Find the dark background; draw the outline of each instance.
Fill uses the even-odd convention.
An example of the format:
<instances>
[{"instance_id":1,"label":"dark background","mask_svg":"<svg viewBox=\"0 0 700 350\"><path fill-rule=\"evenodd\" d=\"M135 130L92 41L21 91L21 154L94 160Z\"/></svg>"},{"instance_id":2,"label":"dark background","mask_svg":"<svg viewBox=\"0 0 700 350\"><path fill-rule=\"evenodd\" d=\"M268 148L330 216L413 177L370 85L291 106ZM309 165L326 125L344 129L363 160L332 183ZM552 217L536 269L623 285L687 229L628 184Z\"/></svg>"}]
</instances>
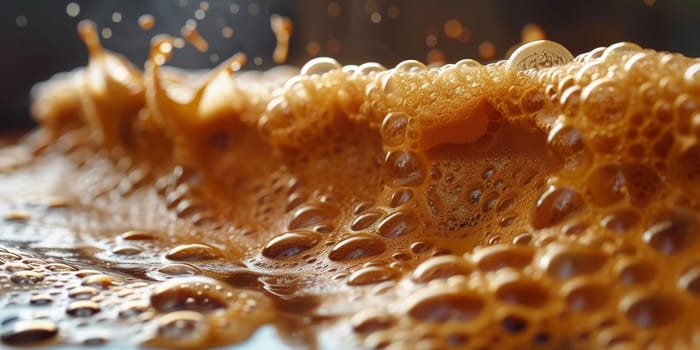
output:
<instances>
[{"instance_id":1,"label":"dark background","mask_svg":"<svg viewBox=\"0 0 700 350\"><path fill-rule=\"evenodd\" d=\"M270 14L279 14L292 18L294 26L288 63L300 66L311 57L307 50L309 42L318 42L320 56L335 56L343 65L374 61L390 66L409 58L424 61L430 48L426 46L426 35L433 35L449 63L466 57L479 59L478 46L486 40L495 44L497 60L503 57L507 50L520 41L522 27L529 23L540 24L549 39L560 42L576 54L619 41L632 41L649 48L678 52L695 57L700 56L700 1L688 0L580 0L570 1L516 0L467 1L381 0L336 1L322 0L254 0L224 1L211 0L205 18L197 21L197 28L210 44L209 53L199 53L190 46L176 52L171 65L190 68L205 68L215 66L211 56L216 55L222 60L237 52L245 52L249 58L246 69L264 69L274 65L271 58L275 42L269 21ZM28 112L30 87L54 74L87 64L86 51L76 35L76 24L83 19L92 19L102 28L108 27L112 32L111 38L102 40L104 46L127 56L140 67L144 63L150 38L157 33L179 34L180 29L202 4L200 0L101 0L73 1L81 6L77 17L69 17L65 9L70 0L0 0L0 131L30 128L33 124ZM465 42L447 38L442 24L449 19L456 19L469 29L472 38ZM147 32L138 28L137 19L141 14L151 14L156 18L155 27ZM329 5L333 1L341 7L340 16L329 16ZM234 36L228 40L221 35L223 25L234 29ZM114 12L121 13L122 21L117 24L111 19ZM26 25L18 26L18 16L27 17ZM372 21L372 13L378 13L381 18L378 24ZM262 58L262 65L252 64L255 56Z\"/></svg>"}]
</instances>

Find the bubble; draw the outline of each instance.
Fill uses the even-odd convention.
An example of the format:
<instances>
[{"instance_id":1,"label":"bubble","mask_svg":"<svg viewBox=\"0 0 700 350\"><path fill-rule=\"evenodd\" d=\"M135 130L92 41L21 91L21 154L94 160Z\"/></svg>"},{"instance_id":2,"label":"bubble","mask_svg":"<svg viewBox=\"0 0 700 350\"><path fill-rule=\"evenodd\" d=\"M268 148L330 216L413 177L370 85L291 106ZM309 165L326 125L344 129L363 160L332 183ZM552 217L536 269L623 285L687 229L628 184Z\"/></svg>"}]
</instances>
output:
<instances>
[{"instance_id":1,"label":"bubble","mask_svg":"<svg viewBox=\"0 0 700 350\"><path fill-rule=\"evenodd\" d=\"M198 338L203 335L203 333L206 328L205 318L202 314L194 311L173 311L161 317L159 323L157 331L159 335L168 339L185 339Z\"/></svg>"},{"instance_id":2,"label":"bubble","mask_svg":"<svg viewBox=\"0 0 700 350\"><path fill-rule=\"evenodd\" d=\"M308 204L296 209L288 226L289 230L294 230L311 226L322 223L328 220L335 218L338 214L338 210L331 206L327 205Z\"/></svg>"},{"instance_id":3,"label":"bubble","mask_svg":"<svg viewBox=\"0 0 700 350\"><path fill-rule=\"evenodd\" d=\"M390 201L390 205L392 208L396 208L406 203L412 199L413 197L413 191L410 189L399 189L399 190L393 193L392 194Z\"/></svg>"},{"instance_id":4,"label":"bubble","mask_svg":"<svg viewBox=\"0 0 700 350\"><path fill-rule=\"evenodd\" d=\"M348 278L347 284L351 286L360 286L379 283L395 278L395 274L393 270L384 267L378 266L369 266L353 272Z\"/></svg>"},{"instance_id":5,"label":"bubble","mask_svg":"<svg viewBox=\"0 0 700 350\"><path fill-rule=\"evenodd\" d=\"M170 260L179 261L196 261L209 260L219 258L222 254L218 249L208 245L202 244L195 243L191 244L184 244L176 247L167 252L165 257Z\"/></svg>"},{"instance_id":6,"label":"bubble","mask_svg":"<svg viewBox=\"0 0 700 350\"><path fill-rule=\"evenodd\" d=\"M388 215L377 224L377 230L380 235L389 238L395 238L412 232L416 230L420 224L419 220L413 213L409 212L398 211Z\"/></svg>"},{"instance_id":7,"label":"bubble","mask_svg":"<svg viewBox=\"0 0 700 350\"><path fill-rule=\"evenodd\" d=\"M369 75L373 73L379 73L387 70L386 69L386 68L380 64L375 62L369 62L361 65L356 69L357 74L368 75Z\"/></svg>"},{"instance_id":8,"label":"bubble","mask_svg":"<svg viewBox=\"0 0 700 350\"><path fill-rule=\"evenodd\" d=\"M620 270L619 275L622 282L627 285L642 285L651 282L655 277L657 268L652 262L641 260L643 261L635 261L625 264Z\"/></svg>"},{"instance_id":9,"label":"bubble","mask_svg":"<svg viewBox=\"0 0 700 350\"><path fill-rule=\"evenodd\" d=\"M395 112L387 114L384 120L381 127L381 134L385 145L391 147L399 146L404 143L406 135L406 129L408 124L409 118L405 113L400 113Z\"/></svg>"},{"instance_id":10,"label":"bubble","mask_svg":"<svg viewBox=\"0 0 700 350\"><path fill-rule=\"evenodd\" d=\"M562 123L558 123L553 127L548 136L548 142L552 149L560 154L564 159L563 170L562 175L573 177L577 177L583 175L587 169L592 165L592 156L590 151L586 145L580 132L575 128Z\"/></svg>"},{"instance_id":11,"label":"bubble","mask_svg":"<svg viewBox=\"0 0 700 350\"><path fill-rule=\"evenodd\" d=\"M71 316L80 318L93 316L95 314L101 311L100 305L90 300L80 300L78 301L74 301L69 304L65 312Z\"/></svg>"},{"instance_id":12,"label":"bubble","mask_svg":"<svg viewBox=\"0 0 700 350\"><path fill-rule=\"evenodd\" d=\"M81 287L76 287L70 290L68 294L70 298L80 300L87 300L99 294L99 290L93 287L87 286L83 286Z\"/></svg>"},{"instance_id":13,"label":"bubble","mask_svg":"<svg viewBox=\"0 0 700 350\"><path fill-rule=\"evenodd\" d=\"M616 164L604 164L594 168L589 176L587 180L587 192L589 195L592 203L598 206L606 206L611 205L623 199L624 195L623 188L624 190L625 180L620 167Z\"/></svg>"},{"instance_id":14,"label":"bubble","mask_svg":"<svg viewBox=\"0 0 700 350\"><path fill-rule=\"evenodd\" d=\"M630 210L620 210L605 216L601 221L602 225L609 230L616 233L623 233L628 231L635 227L639 223L641 219L640 215L636 211Z\"/></svg>"},{"instance_id":15,"label":"bubble","mask_svg":"<svg viewBox=\"0 0 700 350\"><path fill-rule=\"evenodd\" d=\"M10 277L11 281L18 285L33 285L38 283L44 280L44 275L38 272L32 271L18 271L13 273Z\"/></svg>"},{"instance_id":16,"label":"bubble","mask_svg":"<svg viewBox=\"0 0 700 350\"><path fill-rule=\"evenodd\" d=\"M196 267L188 264L180 263L170 263L159 267L157 271L163 274L173 276L183 276L196 275L202 272Z\"/></svg>"},{"instance_id":17,"label":"bubble","mask_svg":"<svg viewBox=\"0 0 700 350\"><path fill-rule=\"evenodd\" d=\"M472 258L478 268L484 271L494 271L508 267L519 269L523 268L531 263L534 255L534 251L531 247L523 246L512 246L503 244L499 244L481 248L475 251Z\"/></svg>"},{"instance_id":18,"label":"bubble","mask_svg":"<svg viewBox=\"0 0 700 350\"><path fill-rule=\"evenodd\" d=\"M31 305L37 305L37 306L50 304L52 303L54 299L50 295L44 294L39 294L31 297L30 302Z\"/></svg>"},{"instance_id":19,"label":"bubble","mask_svg":"<svg viewBox=\"0 0 700 350\"><path fill-rule=\"evenodd\" d=\"M574 189L565 187L550 187L538 200L531 222L534 229L539 229L553 226L563 221L585 207L583 200L580 196Z\"/></svg>"},{"instance_id":20,"label":"bubble","mask_svg":"<svg viewBox=\"0 0 700 350\"><path fill-rule=\"evenodd\" d=\"M423 71L427 69L425 65L422 63L418 61L414 60L405 60L401 62L393 69L398 72L403 72L407 73L412 72L418 72Z\"/></svg>"},{"instance_id":21,"label":"bubble","mask_svg":"<svg viewBox=\"0 0 700 350\"><path fill-rule=\"evenodd\" d=\"M600 284L583 279L584 280L573 280L563 286L562 289L565 295L566 301L570 309L576 312L592 312L602 308L610 301L610 294L608 288Z\"/></svg>"},{"instance_id":22,"label":"bubble","mask_svg":"<svg viewBox=\"0 0 700 350\"><path fill-rule=\"evenodd\" d=\"M425 180L425 166L420 156L413 151L403 150L398 151L391 151L386 156L384 177L387 184L393 187L398 187L405 186L412 187L420 185Z\"/></svg>"},{"instance_id":23,"label":"bubble","mask_svg":"<svg viewBox=\"0 0 700 350\"><path fill-rule=\"evenodd\" d=\"M360 231L365 229L372 225L382 214L378 212L367 212L359 215L354 218L350 225L350 228L355 231Z\"/></svg>"},{"instance_id":24,"label":"bubble","mask_svg":"<svg viewBox=\"0 0 700 350\"><path fill-rule=\"evenodd\" d=\"M516 276L503 281L497 288L496 293L496 297L504 303L518 305L530 308L540 308L546 305L549 300L549 292L543 285L536 281L525 278L519 278Z\"/></svg>"},{"instance_id":25,"label":"bubble","mask_svg":"<svg viewBox=\"0 0 700 350\"><path fill-rule=\"evenodd\" d=\"M357 333L369 334L381 330L389 328L395 323L393 318L385 313L377 310L367 309L360 312L353 316L350 321L353 330Z\"/></svg>"},{"instance_id":26,"label":"bubble","mask_svg":"<svg viewBox=\"0 0 700 350\"><path fill-rule=\"evenodd\" d=\"M469 275L473 270L473 266L465 260L459 257L450 255L434 257L425 261L416 267L411 276L414 281L421 283L426 283L435 279L445 279L452 276L459 275Z\"/></svg>"},{"instance_id":27,"label":"bubble","mask_svg":"<svg viewBox=\"0 0 700 350\"><path fill-rule=\"evenodd\" d=\"M681 316L683 310L677 299L669 295L656 293L642 293L629 296L622 300L621 307L628 319L641 328L654 328L667 326L672 323Z\"/></svg>"},{"instance_id":28,"label":"bubble","mask_svg":"<svg viewBox=\"0 0 700 350\"><path fill-rule=\"evenodd\" d=\"M58 327L52 322L48 320L23 320L12 323L8 326L5 326L0 336L3 342L11 346L18 346L31 345L54 338L58 333Z\"/></svg>"},{"instance_id":29,"label":"bubble","mask_svg":"<svg viewBox=\"0 0 700 350\"><path fill-rule=\"evenodd\" d=\"M113 248L111 252L116 255L121 255L128 256L137 255L143 252L144 251L140 248L135 246L125 245L121 245L114 248Z\"/></svg>"},{"instance_id":30,"label":"bubble","mask_svg":"<svg viewBox=\"0 0 700 350\"><path fill-rule=\"evenodd\" d=\"M270 240L262 250L262 255L272 259L283 259L295 256L309 250L317 245L320 240L320 235L311 231L292 231L277 236Z\"/></svg>"},{"instance_id":31,"label":"bubble","mask_svg":"<svg viewBox=\"0 0 700 350\"><path fill-rule=\"evenodd\" d=\"M696 298L700 297L700 268L696 266L697 267L693 267L683 274L679 280L678 286L682 290L684 290L692 294Z\"/></svg>"},{"instance_id":32,"label":"bubble","mask_svg":"<svg viewBox=\"0 0 700 350\"><path fill-rule=\"evenodd\" d=\"M527 328L528 324L527 320L521 317L513 315L505 316L501 321L501 326L507 331L511 333L519 333L523 331Z\"/></svg>"},{"instance_id":33,"label":"bubble","mask_svg":"<svg viewBox=\"0 0 700 350\"><path fill-rule=\"evenodd\" d=\"M331 58L327 57L319 57L311 60L306 63L301 69L300 74L308 76L315 75L321 75L327 73L331 71L340 69L341 65L335 60Z\"/></svg>"},{"instance_id":34,"label":"bubble","mask_svg":"<svg viewBox=\"0 0 700 350\"><path fill-rule=\"evenodd\" d=\"M661 212L651 226L644 232L642 237L645 242L662 254L666 255L670 255L678 253L686 249L692 244L696 242L696 235L700 226L697 219L694 214L687 210L680 208Z\"/></svg>"},{"instance_id":35,"label":"bubble","mask_svg":"<svg viewBox=\"0 0 700 350\"><path fill-rule=\"evenodd\" d=\"M7 264L6 262L4 267L6 271L10 272L23 271L28 270L32 270L32 267L24 263L20 262L8 262Z\"/></svg>"},{"instance_id":36,"label":"bubble","mask_svg":"<svg viewBox=\"0 0 700 350\"><path fill-rule=\"evenodd\" d=\"M555 246L540 260L549 274L560 279L567 279L575 276L592 274L597 272L604 266L607 261L607 255L601 250L594 248L579 246L581 247L575 247Z\"/></svg>"},{"instance_id":37,"label":"bubble","mask_svg":"<svg viewBox=\"0 0 700 350\"><path fill-rule=\"evenodd\" d=\"M461 322L466 322L471 321L477 318L485 308L486 304L485 300L479 295L468 291L450 291L432 291L429 293L413 295L407 302L408 315L413 318L418 320L436 323L442 323L450 321Z\"/></svg>"},{"instance_id":38,"label":"bubble","mask_svg":"<svg viewBox=\"0 0 700 350\"><path fill-rule=\"evenodd\" d=\"M344 261L367 257L379 255L383 253L386 249L386 246L382 239L373 235L363 234L356 234L339 242L334 246L331 249L328 256L330 260L337 261Z\"/></svg>"},{"instance_id":39,"label":"bubble","mask_svg":"<svg viewBox=\"0 0 700 350\"><path fill-rule=\"evenodd\" d=\"M535 88L529 90L525 92L521 98L521 105L524 112L528 113L532 113L538 111L543 108L544 104L544 96L540 90Z\"/></svg>"},{"instance_id":40,"label":"bubble","mask_svg":"<svg viewBox=\"0 0 700 350\"><path fill-rule=\"evenodd\" d=\"M186 277L165 282L163 282L154 289L150 296L150 304L157 310L164 313L185 310L201 312L209 312L214 310L226 308L228 305L224 296L226 290L219 289L220 283L210 278L198 276L196 277Z\"/></svg>"},{"instance_id":41,"label":"bubble","mask_svg":"<svg viewBox=\"0 0 700 350\"><path fill-rule=\"evenodd\" d=\"M120 306L118 313L118 317L124 319L128 319L137 317L148 310L150 306L147 302L143 301L130 301Z\"/></svg>"},{"instance_id":42,"label":"bubble","mask_svg":"<svg viewBox=\"0 0 700 350\"><path fill-rule=\"evenodd\" d=\"M696 194L700 193L700 186L697 185L700 179L700 144L696 143L682 151L674 160L673 167L674 171L677 175L687 186L692 191Z\"/></svg>"},{"instance_id":43,"label":"bubble","mask_svg":"<svg viewBox=\"0 0 700 350\"><path fill-rule=\"evenodd\" d=\"M98 274L94 275L88 276L82 279L82 285L85 286L103 289L108 289L109 287L123 284L122 280L116 277L104 274Z\"/></svg>"}]
</instances>

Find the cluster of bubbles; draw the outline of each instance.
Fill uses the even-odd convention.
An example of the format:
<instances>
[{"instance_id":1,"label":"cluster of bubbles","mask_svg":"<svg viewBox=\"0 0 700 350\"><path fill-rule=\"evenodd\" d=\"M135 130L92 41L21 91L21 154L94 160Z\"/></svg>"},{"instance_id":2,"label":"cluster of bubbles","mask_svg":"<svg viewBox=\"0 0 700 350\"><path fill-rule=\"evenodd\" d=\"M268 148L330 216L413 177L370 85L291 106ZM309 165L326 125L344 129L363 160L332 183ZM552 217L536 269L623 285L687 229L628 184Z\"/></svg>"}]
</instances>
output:
<instances>
[{"instance_id":1,"label":"cluster of bubbles","mask_svg":"<svg viewBox=\"0 0 700 350\"><path fill-rule=\"evenodd\" d=\"M96 290L84 299L50 295L38 286L64 275L46 275L18 259L3 258L5 283L16 291L10 302L21 305L29 296L56 301L69 317L107 317L119 308L108 303L116 295L131 295L149 344L168 346L214 345L243 339L258 326L280 315L332 319L354 332L349 342L368 348L577 348L696 346L698 326L691 312L700 302L700 273L694 259L700 222L698 216L700 62L682 56L645 50L626 42L573 57L557 44L540 41L515 52L510 60L484 66L470 59L432 69L412 59L389 69L375 63L343 66L330 58L313 59L291 78L289 72L237 73L242 61L235 57L193 84L188 73L162 67L173 50L169 38L156 38L144 74L99 47L93 28L85 24L81 32L93 55L89 66L40 89L34 111L49 136L80 166L67 171L78 179L96 179L109 170L124 179L88 196L76 189L73 195L125 219L77 225L76 230L92 230L102 249L89 255L107 270L120 269L125 275L80 275L71 267L58 292ZM10 321L2 339L9 343L24 339L46 340L57 337L56 318ZM129 232L114 236L115 221L132 225ZM149 218L162 220L158 231L142 230ZM300 326L311 333L326 326L320 323ZM98 86L88 77L97 74L104 78ZM127 263L139 265L138 270L114 266ZM74 210L65 212L66 217L88 215ZM44 161L58 156L43 149Z\"/></svg>"}]
</instances>

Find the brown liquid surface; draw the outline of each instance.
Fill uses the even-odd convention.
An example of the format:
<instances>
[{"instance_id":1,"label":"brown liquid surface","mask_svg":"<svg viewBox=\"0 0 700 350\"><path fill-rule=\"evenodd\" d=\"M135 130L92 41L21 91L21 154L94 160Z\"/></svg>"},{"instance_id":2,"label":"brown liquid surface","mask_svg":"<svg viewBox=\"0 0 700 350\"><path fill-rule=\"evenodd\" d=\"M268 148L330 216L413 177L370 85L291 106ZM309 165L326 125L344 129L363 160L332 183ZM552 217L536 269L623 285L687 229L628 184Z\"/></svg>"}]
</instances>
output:
<instances>
[{"instance_id":1,"label":"brown liquid surface","mask_svg":"<svg viewBox=\"0 0 700 350\"><path fill-rule=\"evenodd\" d=\"M43 128L0 151L0 210L5 216L1 234L0 305L4 311L2 342L6 345L94 344L116 342L162 347L198 348L242 342L262 325L273 324L289 343L311 348L342 344L351 348L576 349L699 348L700 274L698 267L700 172L700 62L683 56L644 50L627 43L592 51L555 67L516 71L505 62L484 66L470 60L431 69L411 60L388 70L376 64L342 67L330 58L311 61L298 75L292 70L236 73L241 59L232 59L204 76L162 67L172 52L172 39L157 37L143 74L117 55L100 49L93 27L84 24L80 31L92 54L88 67L51 80L39 87L32 112Z\"/></svg>"}]
</instances>

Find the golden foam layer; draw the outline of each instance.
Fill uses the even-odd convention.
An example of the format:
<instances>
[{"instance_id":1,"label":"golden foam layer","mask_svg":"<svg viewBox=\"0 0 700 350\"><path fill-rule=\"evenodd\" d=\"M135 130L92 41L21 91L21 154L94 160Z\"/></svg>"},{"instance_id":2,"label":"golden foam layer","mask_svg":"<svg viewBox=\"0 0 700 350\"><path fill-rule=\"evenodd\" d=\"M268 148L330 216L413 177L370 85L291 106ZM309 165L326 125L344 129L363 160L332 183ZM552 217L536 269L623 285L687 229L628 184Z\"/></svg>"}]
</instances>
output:
<instances>
[{"instance_id":1,"label":"golden foam layer","mask_svg":"<svg viewBox=\"0 0 700 350\"><path fill-rule=\"evenodd\" d=\"M8 233L0 237L24 248L0 252L5 268L3 285L15 294L6 303L39 305L45 317L24 316L7 324L4 343L86 342L62 329L96 329L107 323L136 343L170 347L214 346L242 341L262 324L273 324L292 341L308 347L421 348L691 348L699 346L694 311L700 309L697 266L700 157L698 107L700 61L679 55L646 50L623 42L574 57L558 44L540 41L517 50L509 60L485 66L469 59L434 69L408 60L389 70L375 63L346 67L329 58L313 59L297 73L282 69L263 73L238 72L245 59L238 55L203 76L164 67L173 50L171 39L157 36L143 74L117 55L101 49L91 26L80 29L92 55L88 66L37 87L33 111L43 130L18 147L35 153L34 159L9 164L1 192L15 199L10 205L17 232L35 227L38 233L30 240ZM60 198L59 206L31 204ZM59 246L71 253L63 260L54 250ZM46 227L60 227L61 241ZM85 272L87 261L97 270Z\"/></svg>"}]
</instances>

